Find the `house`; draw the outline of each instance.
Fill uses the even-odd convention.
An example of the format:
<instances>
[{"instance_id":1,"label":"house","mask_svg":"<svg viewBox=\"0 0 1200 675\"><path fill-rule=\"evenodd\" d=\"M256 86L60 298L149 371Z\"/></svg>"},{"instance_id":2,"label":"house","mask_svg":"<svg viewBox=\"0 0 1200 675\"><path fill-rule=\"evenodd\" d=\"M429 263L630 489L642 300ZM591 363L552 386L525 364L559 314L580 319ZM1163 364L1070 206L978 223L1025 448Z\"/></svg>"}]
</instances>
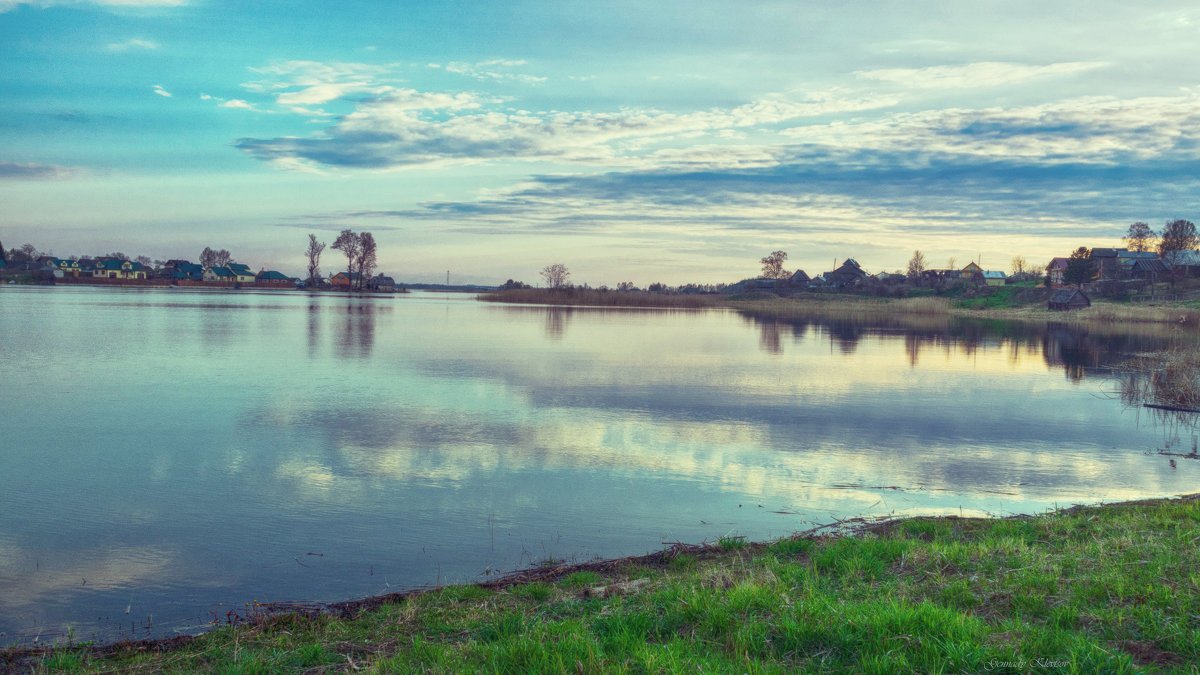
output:
<instances>
[{"instance_id":1,"label":"house","mask_svg":"<svg viewBox=\"0 0 1200 675\"><path fill-rule=\"evenodd\" d=\"M253 283L256 279L256 275L250 269L249 265L231 262L225 266L234 273L236 282L241 283Z\"/></svg>"},{"instance_id":2,"label":"house","mask_svg":"<svg viewBox=\"0 0 1200 675\"><path fill-rule=\"evenodd\" d=\"M1046 271L1052 285L1062 286L1065 282L1065 273L1068 267L1068 258L1064 257L1054 257L1047 266Z\"/></svg>"},{"instance_id":3,"label":"house","mask_svg":"<svg viewBox=\"0 0 1200 675\"><path fill-rule=\"evenodd\" d=\"M146 268L139 263L131 261L112 258L103 258L94 262L93 277L122 280L144 280L148 276Z\"/></svg>"},{"instance_id":4,"label":"house","mask_svg":"<svg viewBox=\"0 0 1200 675\"><path fill-rule=\"evenodd\" d=\"M959 271L960 278L968 280L978 280L982 275L984 271L980 265L974 262L971 262Z\"/></svg>"},{"instance_id":5,"label":"house","mask_svg":"<svg viewBox=\"0 0 1200 675\"><path fill-rule=\"evenodd\" d=\"M262 286L288 288L289 287L295 287L295 283L290 278L278 271L262 271L257 276L255 280L256 284Z\"/></svg>"},{"instance_id":6,"label":"house","mask_svg":"<svg viewBox=\"0 0 1200 675\"><path fill-rule=\"evenodd\" d=\"M1155 258L1147 259L1143 258L1133 261L1128 270L1128 276L1135 279L1148 279L1153 281L1166 278L1172 269L1166 263L1159 259Z\"/></svg>"},{"instance_id":7,"label":"house","mask_svg":"<svg viewBox=\"0 0 1200 675\"><path fill-rule=\"evenodd\" d=\"M359 285L361 281L361 275L358 273L349 274L345 272L339 272L330 279L330 284L335 287L347 288Z\"/></svg>"},{"instance_id":8,"label":"house","mask_svg":"<svg viewBox=\"0 0 1200 675\"><path fill-rule=\"evenodd\" d=\"M1120 271L1120 260L1118 254L1126 249L1106 248L1093 248L1090 252L1090 259L1096 263L1098 278L1105 279L1111 279L1118 278Z\"/></svg>"},{"instance_id":9,"label":"house","mask_svg":"<svg viewBox=\"0 0 1200 675\"><path fill-rule=\"evenodd\" d=\"M1075 289L1064 289L1056 292L1051 298L1048 303L1048 309L1055 311L1063 311L1079 309L1090 307L1090 299L1081 290Z\"/></svg>"},{"instance_id":10,"label":"house","mask_svg":"<svg viewBox=\"0 0 1200 675\"><path fill-rule=\"evenodd\" d=\"M218 266L207 268L203 271L202 280L208 283L216 283L232 285L236 283L237 275L227 267Z\"/></svg>"},{"instance_id":11,"label":"house","mask_svg":"<svg viewBox=\"0 0 1200 675\"><path fill-rule=\"evenodd\" d=\"M1006 274L1002 271L990 271L986 270L982 272L984 283L989 286L1003 286L1006 282Z\"/></svg>"},{"instance_id":12,"label":"house","mask_svg":"<svg viewBox=\"0 0 1200 675\"><path fill-rule=\"evenodd\" d=\"M858 285L868 276L862 269L860 265L853 258L849 258L844 261L842 265L835 270L824 274L824 278L829 285L833 287L846 287Z\"/></svg>"},{"instance_id":13,"label":"house","mask_svg":"<svg viewBox=\"0 0 1200 675\"><path fill-rule=\"evenodd\" d=\"M370 280L368 287L373 290L385 292L391 292L395 291L395 282L392 277L381 275L379 275Z\"/></svg>"},{"instance_id":14,"label":"house","mask_svg":"<svg viewBox=\"0 0 1200 675\"><path fill-rule=\"evenodd\" d=\"M788 285L800 286L804 286L808 284L811 278L802 270L796 270L788 280Z\"/></svg>"}]
</instances>

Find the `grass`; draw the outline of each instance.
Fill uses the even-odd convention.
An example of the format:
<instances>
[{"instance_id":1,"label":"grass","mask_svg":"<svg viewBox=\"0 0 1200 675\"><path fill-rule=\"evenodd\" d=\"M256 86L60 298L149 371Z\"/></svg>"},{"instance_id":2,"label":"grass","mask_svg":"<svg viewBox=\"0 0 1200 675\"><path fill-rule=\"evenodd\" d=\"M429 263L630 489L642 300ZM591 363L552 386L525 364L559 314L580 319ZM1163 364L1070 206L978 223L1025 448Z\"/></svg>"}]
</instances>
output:
<instances>
[{"instance_id":1,"label":"grass","mask_svg":"<svg viewBox=\"0 0 1200 675\"><path fill-rule=\"evenodd\" d=\"M496 672L500 673L651 672L785 673L798 672L1060 672L1069 673L1198 672L1200 648L1200 504L1196 497L1073 509L1052 514L1005 519L917 518L872 525L853 533L821 536L817 532L760 545L737 539L634 559L539 570L528 583L451 587L415 595L351 616L279 616L213 631L172 650L158 651L139 645L3 653L0 666L28 672L211 672L215 673L334 672ZM588 591L599 582L611 591L598 595Z\"/></svg>"}]
</instances>

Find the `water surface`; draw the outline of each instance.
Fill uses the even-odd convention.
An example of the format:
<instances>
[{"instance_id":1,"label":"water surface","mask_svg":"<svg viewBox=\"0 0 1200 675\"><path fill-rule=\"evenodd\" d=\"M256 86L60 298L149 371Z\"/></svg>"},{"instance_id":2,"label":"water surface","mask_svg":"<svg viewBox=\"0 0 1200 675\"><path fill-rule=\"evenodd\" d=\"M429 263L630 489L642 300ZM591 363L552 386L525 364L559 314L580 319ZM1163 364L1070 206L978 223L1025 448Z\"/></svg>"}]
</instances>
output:
<instances>
[{"instance_id":1,"label":"water surface","mask_svg":"<svg viewBox=\"0 0 1200 675\"><path fill-rule=\"evenodd\" d=\"M1100 335L1062 327L991 325L936 319L914 325L754 320L726 311L595 310L491 305L460 294L360 298L280 293L6 287L0 291L0 625L4 642L53 639L72 627L76 638L106 640L197 631L254 601L336 601L440 582L470 581L548 559L575 560L646 553L671 541L698 542L735 534L765 540L848 516L915 513L1006 514L1040 512L1053 506L1195 492L1200 462L1168 459L1155 451L1179 441L1179 431L1119 402L1109 370L1124 354L1161 347L1166 336Z\"/></svg>"}]
</instances>

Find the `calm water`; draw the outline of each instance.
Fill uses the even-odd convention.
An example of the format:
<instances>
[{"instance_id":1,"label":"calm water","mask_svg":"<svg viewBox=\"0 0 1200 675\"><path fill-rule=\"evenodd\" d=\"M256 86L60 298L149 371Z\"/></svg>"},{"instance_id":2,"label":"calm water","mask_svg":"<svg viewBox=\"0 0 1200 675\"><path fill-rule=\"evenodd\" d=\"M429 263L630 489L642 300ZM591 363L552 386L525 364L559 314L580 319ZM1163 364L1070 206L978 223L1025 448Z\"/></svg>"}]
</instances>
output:
<instances>
[{"instance_id":1,"label":"calm water","mask_svg":"<svg viewBox=\"0 0 1200 675\"><path fill-rule=\"evenodd\" d=\"M1179 432L1117 401L1107 367L1126 352L1157 347L1156 338L1106 338L1067 330L1003 326L997 332L962 323L904 327L758 322L727 312L590 311L489 305L467 296L421 294L368 300L277 293L0 288L0 630L3 642L57 638L71 625L77 639L113 639L193 632L252 601L336 601L446 581L470 581L544 560L640 554L674 541L699 542L731 534L766 539L852 515L903 513L1010 514L1067 504L1194 492L1200 463L1156 454Z\"/></svg>"}]
</instances>

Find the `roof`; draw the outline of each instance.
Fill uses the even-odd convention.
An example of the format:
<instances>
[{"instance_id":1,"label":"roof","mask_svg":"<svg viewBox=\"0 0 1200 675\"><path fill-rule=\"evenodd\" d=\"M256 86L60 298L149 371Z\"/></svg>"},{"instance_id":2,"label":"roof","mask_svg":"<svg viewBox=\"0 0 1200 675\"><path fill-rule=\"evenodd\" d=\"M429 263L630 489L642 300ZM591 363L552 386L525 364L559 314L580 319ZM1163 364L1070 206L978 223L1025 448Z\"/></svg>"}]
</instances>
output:
<instances>
[{"instance_id":1,"label":"roof","mask_svg":"<svg viewBox=\"0 0 1200 675\"><path fill-rule=\"evenodd\" d=\"M237 273L242 274L252 274L249 265L234 262L230 262L226 266L231 270Z\"/></svg>"},{"instance_id":2,"label":"roof","mask_svg":"<svg viewBox=\"0 0 1200 675\"><path fill-rule=\"evenodd\" d=\"M1122 260L1152 259L1156 259L1159 257L1158 253L1151 251L1137 251L1117 250L1117 257Z\"/></svg>"},{"instance_id":3,"label":"roof","mask_svg":"<svg viewBox=\"0 0 1200 675\"><path fill-rule=\"evenodd\" d=\"M982 273L985 279L1006 279L1006 274L1002 271L994 271L986 270Z\"/></svg>"},{"instance_id":4,"label":"roof","mask_svg":"<svg viewBox=\"0 0 1200 675\"><path fill-rule=\"evenodd\" d=\"M1065 304L1069 303L1074 299L1076 295L1080 296L1083 300L1087 301L1088 299L1084 293L1078 289L1064 289L1055 292L1055 293L1048 302L1056 304Z\"/></svg>"},{"instance_id":5,"label":"roof","mask_svg":"<svg viewBox=\"0 0 1200 675\"><path fill-rule=\"evenodd\" d=\"M393 285L396 283L392 277L382 275L378 275L373 281L378 284L385 285Z\"/></svg>"},{"instance_id":6,"label":"roof","mask_svg":"<svg viewBox=\"0 0 1200 675\"><path fill-rule=\"evenodd\" d=\"M218 277L227 277L236 276L234 272L227 267L212 267L208 269L212 274Z\"/></svg>"},{"instance_id":7,"label":"roof","mask_svg":"<svg viewBox=\"0 0 1200 675\"><path fill-rule=\"evenodd\" d=\"M1065 257L1053 257L1047 269L1058 269L1056 268L1066 269L1069 263L1068 262L1069 259Z\"/></svg>"},{"instance_id":8,"label":"roof","mask_svg":"<svg viewBox=\"0 0 1200 675\"><path fill-rule=\"evenodd\" d=\"M1122 251L1126 249L1106 248L1093 248L1090 252L1090 258L1114 258L1118 256L1119 251Z\"/></svg>"},{"instance_id":9,"label":"roof","mask_svg":"<svg viewBox=\"0 0 1200 675\"><path fill-rule=\"evenodd\" d=\"M272 271L265 271L258 274L257 279L283 280L290 280L290 278L278 271L270 270Z\"/></svg>"}]
</instances>

